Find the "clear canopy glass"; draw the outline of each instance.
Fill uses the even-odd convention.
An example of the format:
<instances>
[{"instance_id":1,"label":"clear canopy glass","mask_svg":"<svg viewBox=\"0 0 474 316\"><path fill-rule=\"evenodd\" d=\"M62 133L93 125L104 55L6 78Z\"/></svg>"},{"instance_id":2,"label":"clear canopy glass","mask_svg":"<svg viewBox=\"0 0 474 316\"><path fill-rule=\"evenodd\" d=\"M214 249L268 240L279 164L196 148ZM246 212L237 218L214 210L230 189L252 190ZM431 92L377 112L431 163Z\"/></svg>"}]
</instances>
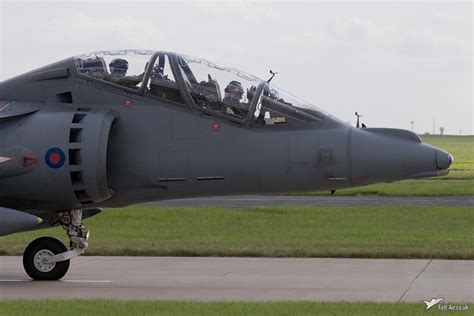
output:
<instances>
[{"instance_id":1,"label":"clear canopy glass","mask_svg":"<svg viewBox=\"0 0 474 316\"><path fill-rule=\"evenodd\" d=\"M211 111L240 119L250 117L253 125L260 126L274 125L278 124L285 125L289 123L318 121L326 114L317 108L252 75L234 68L223 66L204 59L188 56L178 56L179 67L188 89L196 105L204 110Z\"/></svg>"},{"instance_id":2,"label":"clear canopy glass","mask_svg":"<svg viewBox=\"0 0 474 316\"><path fill-rule=\"evenodd\" d=\"M325 115L323 112L312 105L286 92L267 83L265 85L253 112L253 123L256 125L271 125L292 123L299 122L310 122L319 121Z\"/></svg>"},{"instance_id":3,"label":"clear canopy glass","mask_svg":"<svg viewBox=\"0 0 474 316\"><path fill-rule=\"evenodd\" d=\"M211 112L222 114L242 120L248 117L257 88L261 80L254 76L234 68L226 67L204 59L188 56L178 56L178 62L180 71L195 104L202 109Z\"/></svg>"},{"instance_id":4,"label":"clear canopy glass","mask_svg":"<svg viewBox=\"0 0 474 316\"><path fill-rule=\"evenodd\" d=\"M99 51L88 54L77 56L75 57L76 66L79 72L86 75L136 90L142 86L143 78L146 68L150 59L154 51L144 50L118 50L116 51Z\"/></svg>"},{"instance_id":5,"label":"clear canopy glass","mask_svg":"<svg viewBox=\"0 0 474 316\"><path fill-rule=\"evenodd\" d=\"M225 116L233 120L248 122L253 126L285 125L319 121L327 114L316 107L291 95L279 88L244 71L218 64L205 59L165 52L155 52L147 50L118 50L116 51L99 51L84 55L76 56L75 60L77 69L81 74L138 91L143 91L147 95L185 104L185 94L190 95L195 107L212 115ZM183 90L182 82L187 91Z\"/></svg>"}]
</instances>

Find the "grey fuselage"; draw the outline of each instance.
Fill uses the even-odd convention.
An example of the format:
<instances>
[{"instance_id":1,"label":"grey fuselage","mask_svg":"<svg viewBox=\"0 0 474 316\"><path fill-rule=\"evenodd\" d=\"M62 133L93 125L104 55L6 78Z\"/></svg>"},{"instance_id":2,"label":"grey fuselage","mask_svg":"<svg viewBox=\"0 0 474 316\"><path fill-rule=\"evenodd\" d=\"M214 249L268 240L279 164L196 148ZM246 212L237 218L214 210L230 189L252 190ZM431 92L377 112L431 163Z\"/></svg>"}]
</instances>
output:
<instances>
[{"instance_id":1,"label":"grey fuselage","mask_svg":"<svg viewBox=\"0 0 474 316\"><path fill-rule=\"evenodd\" d=\"M109 82L100 82L77 72L73 57L0 83L0 156L11 160L0 163L0 206L25 211L60 211L78 208L117 207L154 200L200 196L333 190L367 184L430 176L446 173L452 159L448 153L421 142L418 136L408 131L392 129L354 128L329 115L324 115L316 122L258 127L202 112L195 106L179 76L177 80L185 101L184 105L178 106L169 100L148 96L143 89L133 92Z\"/></svg>"}]
</instances>

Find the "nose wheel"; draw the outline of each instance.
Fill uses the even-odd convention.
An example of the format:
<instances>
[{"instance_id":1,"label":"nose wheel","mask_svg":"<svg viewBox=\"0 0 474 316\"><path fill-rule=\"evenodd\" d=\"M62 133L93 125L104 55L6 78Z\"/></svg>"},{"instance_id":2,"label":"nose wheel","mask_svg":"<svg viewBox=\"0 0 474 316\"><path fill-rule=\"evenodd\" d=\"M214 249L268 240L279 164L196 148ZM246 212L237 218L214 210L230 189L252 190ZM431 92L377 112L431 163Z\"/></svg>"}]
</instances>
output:
<instances>
[{"instance_id":1,"label":"nose wheel","mask_svg":"<svg viewBox=\"0 0 474 316\"><path fill-rule=\"evenodd\" d=\"M67 251L67 248L57 239L50 237L41 237L30 243L26 249L23 256L23 265L25 270L30 277L35 280L57 280L62 278L67 273L70 264L70 260L60 261L62 262L49 262L51 258L55 255L63 253Z\"/></svg>"},{"instance_id":2,"label":"nose wheel","mask_svg":"<svg viewBox=\"0 0 474 316\"><path fill-rule=\"evenodd\" d=\"M23 256L23 265L25 270L30 277L35 280L60 280L68 271L71 258L79 256L84 252L88 245L88 241L89 232L82 223L82 210L70 210L72 211L58 213L57 219L54 221L63 226L67 233L70 241L70 246L69 250L57 239L49 237L45 237L39 238L30 243L26 249Z\"/></svg>"}]
</instances>

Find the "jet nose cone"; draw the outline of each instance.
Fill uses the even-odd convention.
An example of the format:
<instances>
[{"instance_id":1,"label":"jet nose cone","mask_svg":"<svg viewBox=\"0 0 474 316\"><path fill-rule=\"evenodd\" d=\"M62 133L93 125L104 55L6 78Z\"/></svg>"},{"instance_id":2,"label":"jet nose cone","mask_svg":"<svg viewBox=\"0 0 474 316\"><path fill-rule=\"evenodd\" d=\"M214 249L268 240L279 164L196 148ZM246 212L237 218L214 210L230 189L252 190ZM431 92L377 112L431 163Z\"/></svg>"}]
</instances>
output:
<instances>
[{"instance_id":1,"label":"jet nose cone","mask_svg":"<svg viewBox=\"0 0 474 316\"><path fill-rule=\"evenodd\" d=\"M444 150L438 149L436 151L436 164L437 168L442 170L447 169L450 167L454 160L453 156Z\"/></svg>"},{"instance_id":2,"label":"jet nose cone","mask_svg":"<svg viewBox=\"0 0 474 316\"><path fill-rule=\"evenodd\" d=\"M369 129L353 129L351 140L351 162L353 181L356 184L367 184L381 182L388 182L406 179L438 176L447 174L448 168L452 161L452 157L445 151L423 143L416 135L408 131L393 129Z\"/></svg>"}]
</instances>

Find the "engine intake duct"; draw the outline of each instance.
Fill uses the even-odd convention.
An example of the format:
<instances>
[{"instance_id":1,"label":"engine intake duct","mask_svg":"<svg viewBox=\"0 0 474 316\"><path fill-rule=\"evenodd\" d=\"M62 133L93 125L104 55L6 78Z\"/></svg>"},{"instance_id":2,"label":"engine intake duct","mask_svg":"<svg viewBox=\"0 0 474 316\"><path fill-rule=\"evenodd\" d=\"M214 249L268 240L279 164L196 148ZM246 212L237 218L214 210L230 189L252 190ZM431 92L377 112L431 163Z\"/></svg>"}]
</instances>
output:
<instances>
[{"instance_id":1,"label":"engine intake duct","mask_svg":"<svg viewBox=\"0 0 474 316\"><path fill-rule=\"evenodd\" d=\"M106 200L111 197L107 180L107 153L111 128L117 114L107 110L81 107L74 108L53 104L45 104L40 110L27 116L23 116L13 120L0 121L0 132L2 144L0 151L0 183L3 206L21 209L31 209L46 208L56 210L79 208ZM22 109L20 102L8 106L13 112ZM17 124L22 124L20 129Z\"/></svg>"},{"instance_id":2,"label":"engine intake duct","mask_svg":"<svg viewBox=\"0 0 474 316\"><path fill-rule=\"evenodd\" d=\"M115 117L112 113L103 111L92 111L88 109L79 108L73 116L69 131L69 146L68 155L69 173L73 191L75 198L81 205L85 205L104 200L109 198L110 194L107 183L106 168L106 162L108 139L110 129Z\"/></svg>"}]
</instances>

